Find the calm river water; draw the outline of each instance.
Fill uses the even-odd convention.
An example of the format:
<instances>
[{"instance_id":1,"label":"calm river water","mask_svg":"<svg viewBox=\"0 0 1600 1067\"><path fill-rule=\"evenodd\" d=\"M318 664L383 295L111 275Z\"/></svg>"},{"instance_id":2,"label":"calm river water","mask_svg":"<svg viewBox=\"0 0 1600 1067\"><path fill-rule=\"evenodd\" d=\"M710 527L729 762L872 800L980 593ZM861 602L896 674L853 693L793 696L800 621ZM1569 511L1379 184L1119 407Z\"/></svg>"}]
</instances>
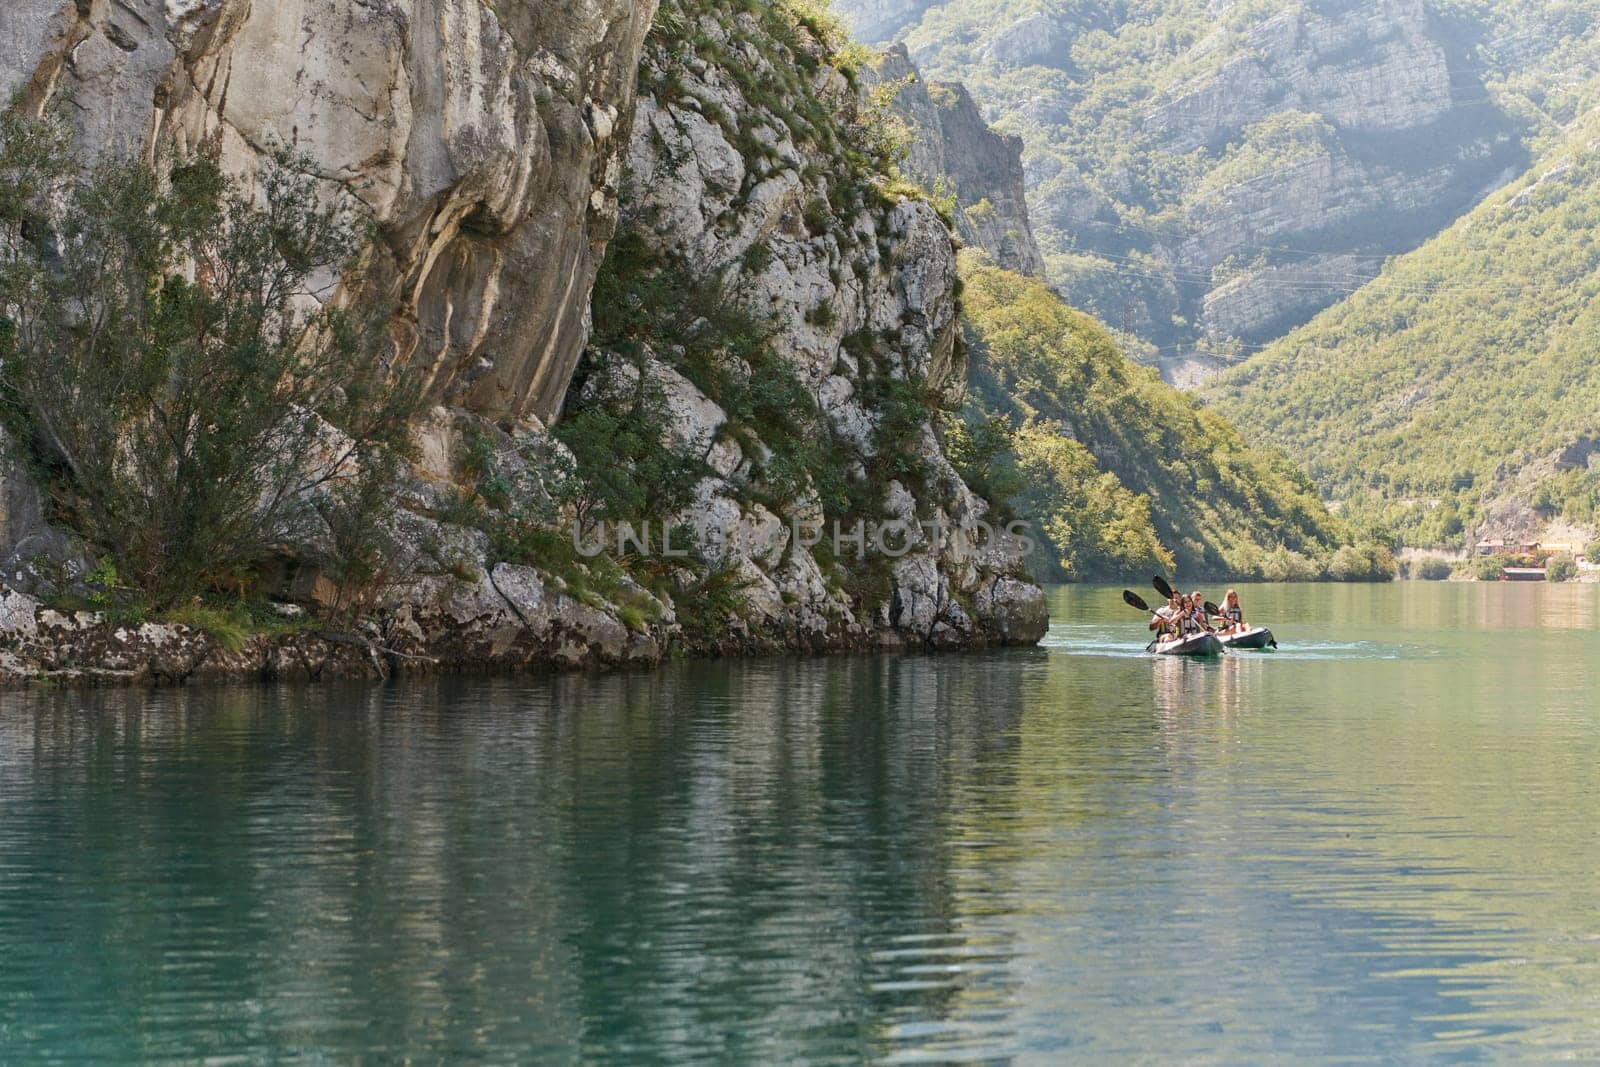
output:
<instances>
[{"instance_id":1,"label":"calm river water","mask_svg":"<svg viewBox=\"0 0 1600 1067\"><path fill-rule=\"evenodd\" d=\"M1040 649L967 656L871 657L677 665L654 673L326 688L7 696L0 701L0 1062L587 1062L1262 1061L1296 1056L1342 1062L1600 1059L1600 586L1243 587L1246 610L1274 624L1284 649L1201 664L1144 658L1144 623L1108 589L1059 590L1051 635Z\"/></svg>"}]
</instances>

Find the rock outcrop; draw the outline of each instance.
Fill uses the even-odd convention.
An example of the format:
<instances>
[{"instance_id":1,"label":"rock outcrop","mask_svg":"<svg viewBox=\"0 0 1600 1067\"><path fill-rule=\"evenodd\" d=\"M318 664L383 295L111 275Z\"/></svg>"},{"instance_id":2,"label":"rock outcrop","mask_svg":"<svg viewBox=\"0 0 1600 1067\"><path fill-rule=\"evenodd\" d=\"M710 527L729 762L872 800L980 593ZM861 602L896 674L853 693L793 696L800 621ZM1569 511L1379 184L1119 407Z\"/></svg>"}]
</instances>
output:
<instances>
[{"instance_id":1,"label":"rock outcrop","mask_svg":"<svg viewBox=\"0 0 1600 1067\"><path fill-rule=\"evenodd\" d=\"M1319 311L1331 293L1351 292L1380 271L1384 260L1370 256L1332 254L1313 257L1299 257L1296 261L1247 271L1217 285L1204 296L1202 324L1206 338L1213 345L1225 345L1229 338L1266 337L1282 334Z\"/></svg>"},{"instance_id":2,"label":"rock outcrop","mask_svg":"<svg viewBox=\"0 0 1600 1067\"><path fill-rule=\"evenodd\" d=\"M870 175L852 173L840 138L871 136L872 115L857 115L857 94L815 38L777 39L772 26L753 14L715 21L701 9L691 33L665 37L646 56L623 196L623 228L685 279L716 278L729 302L766 324L772 367L726 366L728 374L788 377L802 388L846 476L867 499L867 515L831 513L817 486L818 470L797 496L783 500L765 470L776 445L761 439L763 427L741 428L706 392L714 378L684 353L652 350L637 371L614 352L594 351L593 366L649 375L667 396L674 440L690 443L710 468L682 522L719 565L738 576L748 605L726 637L730 644L811 648L1032 643L1046 623L1042 592L1025 578L1019 543L986 532L989 505L970 491L947 461L926 412L900 426L900 440L885 433L895 395L959 396L965 385L959 332L954 243L932 204L883 191ZM838 523L847 538L861 520L869 542L865 559L839 560ZM796 543L795 530L809 522L821 526L826 544L819 553ZM794 69L810 72L774 98L768 94ZM820 101L836 116L823 125L806 118ZM889 528L888 552L876 536Z\"/></svg>"},{"instance_id":3,"label":"rock outcrop","mask_svg":"<svg viewBox=\"0 0 1600 1067\"><path fill-rule=\"evenodd\" d=\"M153 155L219 145L228 170L248 176L262 157L283 149L302 154L335 194L361 200L380 223L382 237L372 251L372 283L398 302L394 332L438 399L495 417L555 414L585 339L589 289L615 221L615 201L639 55L655 6L653 0L586 0L565 4L488 4L475 0L350 4L327 0L118 0L25 0L8 6L0 39L0 95L21 92L24 105L36 110L63 99L85 152Z\"/></svg>"},{"instance_id":4,"label":"rock outcrop","mask_svg":"<svg viewBox=\"0 0 1600 1067\"><path fill-rule=\"evenodd\" d=\"M635 99L654 1L592 0L547 6L454 0L356 5L307 0L271 5L240 0L22 0L0 32L0 86L32 112L63 104L82 149L157 157L211 148L246 181L268 154L292 150L323 179L326 196L359 199L379 223L362 285L399 301L392 328L433 403L416 428L418 455L387 528L386 574L352 610L312 544L274 565L283 616L248 626L148 621L125 609L89 610L96 590L85 574L99 551L52 527L20 469L9 471L0 528L0 683L40 677L75 684L177 682L247 676L316 678L395 671L651 664L667 653L1033 643L1046 627L1043 592L1023 574L1021 545L981 532L989 506L966 487L942 453L932 414L963 388L953 238L930 203L889 193L840 139L865 136L854 89L804 22L774 28L761 17L675 3L642 66L647 92ZM516 558L472 512L483 503L466 471L486 449L507 479L544 504L572 459L548 429L562 414L581 355L586 403L604 403L600 381L632 375L666 400L660 445L705 468L692 504L671 518L695 535L698 556L650 588L614 567ZM589 345L594 278L623 213L631 236L695 280L717 279L730 303L773 325L766 343L784 377L801 383L841 461L836 470L866 516L867 558L854 565L801 539L833 531L817 474L789 471L781 492L764 426L742 425L687 373L707 354L664 343L628 355ZM692 592L714 578L732 592L714 604L690 604ZM338 600L344 623L313 622L315 606ZM752 72L780 98L746 96ZM568 536L564 511L550 518L557 541Z\"/></svg>"},{"instance_id":5,"label":"rock outcrop","mask_svg":"<svg viewBox=\"0 0 1600 1067\"><path fill-rule=\"evenodd\" d=\"M967 244L984 249L999 265L1022 274L1042 277L1045 270L1028 215L1020 138L1001 135L988 126L966 87L956 82L927 82L911 61L904 45L891 45L870 73L875 85L896 88L892 109L907 124L912 140L905 168L910 176L930 190L954 198L956 230Z\"/></svg>"}]
</instances>

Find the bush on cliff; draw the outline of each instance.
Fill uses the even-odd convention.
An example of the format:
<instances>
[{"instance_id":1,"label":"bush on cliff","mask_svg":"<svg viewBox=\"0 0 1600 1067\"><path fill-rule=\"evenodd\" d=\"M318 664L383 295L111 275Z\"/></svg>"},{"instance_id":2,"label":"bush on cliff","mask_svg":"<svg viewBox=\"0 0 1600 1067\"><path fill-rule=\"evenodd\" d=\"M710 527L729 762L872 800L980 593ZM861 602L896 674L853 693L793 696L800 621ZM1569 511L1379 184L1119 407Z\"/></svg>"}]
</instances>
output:
<instances>
[{"instance_id":1,"label":"bush on cliff","mask_svg":"<svg viewBox=\"0 0 1600 1067\"><path fill-rule=\"evenodd\" d=\"M262 171L254 200L207 157L154 167L132 159L77 160L64 133L51 124L6 117L0 127L0 416L16 441L23 442L53 501L56 517L111 553L122 577L157 608L182 602L210 589L241 586L258 563L319 529L347 527L342 513L394 495L372 491L403 447L414 394L378 344L378 322L327 301L337 273L364 244L365 227L351 211L319 202L315 180L284 157ZM344 537L342 547L366 553L368 539Z\"/></svg>"}]
</instances>

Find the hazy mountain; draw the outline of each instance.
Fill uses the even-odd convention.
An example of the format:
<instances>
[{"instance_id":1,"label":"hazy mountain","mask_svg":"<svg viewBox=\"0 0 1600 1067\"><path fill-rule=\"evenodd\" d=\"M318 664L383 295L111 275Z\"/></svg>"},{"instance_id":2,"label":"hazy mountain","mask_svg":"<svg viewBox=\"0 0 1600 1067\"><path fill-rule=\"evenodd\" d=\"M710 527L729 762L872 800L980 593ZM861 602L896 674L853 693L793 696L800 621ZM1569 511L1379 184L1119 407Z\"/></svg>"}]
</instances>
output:
<instances>
[{"instance_id":1,"label":"hazy mountain","mask_svg":"<svg viewBox=\"0 0 1600 1067\"><path fill-rule=\"evenodd\" d=\"M1000 130L1022 136L1034 228L1052 280L1072 302L1143 342L1142 353L1176 379L1248 355L1370 280L1389 256L1414 248L1527 167L1535 148L1578 112L1573 80L1593 67L1597 9L1593 0L1558 4L1447 0L1257 0L1249 3L1220 0L950 0L910 3L837 0L863 37L902 39L912 58L933 79L961 79Z\"/></svg>"}]
</instances>

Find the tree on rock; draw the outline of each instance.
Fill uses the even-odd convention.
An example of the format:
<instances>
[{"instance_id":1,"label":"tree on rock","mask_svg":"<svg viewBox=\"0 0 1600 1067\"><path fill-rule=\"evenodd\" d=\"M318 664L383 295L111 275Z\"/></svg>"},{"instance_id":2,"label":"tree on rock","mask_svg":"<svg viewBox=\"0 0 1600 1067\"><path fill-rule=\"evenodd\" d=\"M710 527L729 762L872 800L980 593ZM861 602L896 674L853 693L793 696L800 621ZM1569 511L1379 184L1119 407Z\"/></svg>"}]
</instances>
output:
<instances>
[{"instance_id":1,"label":"tree on rock","mask_svg":"<svg viewBox=\"0 0 1600 1067\"><path fill-rule=\"evenodd\" d=\"M0 120L0 419L29 453L62 521L114 556L120 575L158 607L240 581L286 543L315 540L343 499L372 498L351 488L384 469L403 446L414 393L387 355L378 317L344 307L336 297L367 237L367 227L355 211L319 200L316 179L285 156L262 169L250 195L207 156L155 167L130 158L80 162L56 126L10 117Z\"/></svg>"}]
</instances>

